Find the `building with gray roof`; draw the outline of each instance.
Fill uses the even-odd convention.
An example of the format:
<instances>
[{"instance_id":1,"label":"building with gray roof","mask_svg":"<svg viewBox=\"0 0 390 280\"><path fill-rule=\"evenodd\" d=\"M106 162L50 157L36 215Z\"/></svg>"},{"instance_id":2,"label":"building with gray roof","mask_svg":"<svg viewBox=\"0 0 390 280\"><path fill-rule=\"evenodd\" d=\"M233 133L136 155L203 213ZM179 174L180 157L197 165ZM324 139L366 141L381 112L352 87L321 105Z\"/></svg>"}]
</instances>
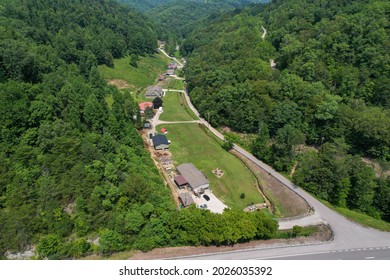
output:
<instances>
[{"instance_id":1,"label":"building with gray roof","mask_svg":"<svg viewBox=\"0 0 390 280\"><path fill-rule=\"evenodd\" d=\"M194 203L194 201L191 195L192 194L186 193L180 193L179 195L179 199L181 203L184 207L186 207Z\"/></svg>"},{"instance_id":2,"label":"building with gray roof","mask_svg":"<svg viewBox=\"0 0 390 280\"><path fill-rule=\"evenodd\" d=\"M177 168L178 173L183 176L188 183L188 185L192 190L195 194L197 194L202 193L205 189L209 189L210 188L208 179L206 178L204 174L200 171L191 163L186 163L179 165Z\"/></svg>"},{"instance_id":3,"label":"building with gray roof","mask_svg":"<svg viewBox=\"0 0 390 280\"><path fill-rule=\"evenodd\" d=\"M162 98L164 96L164 92L162 88L159 86L149 86L148 88L147 86L146 95L145 93L146 98L154 98L158 97Z\"/></svg>"},{"instance_id":4,"label":"building with gray roof","mask_svg":"<svg viewBox=\"0 0 390 280\"><path fill-rule=\"evenodd\" d=\"M160 150L169 149L169 144L168 140L165 135L157 134L159 135L156 135L152 138L153 144L156 150Z\"/></svg>"},{"instance_id":5,"label":"building with gray roof","mask_svg":"<svg viewBox=\"0 0 390 280\"><path fill-rule=\"evenodd\" d=\"M167 69L166 74L167 75L172 76L170 75L174 75L174 69Z\"/></svg>"}]
</instances>

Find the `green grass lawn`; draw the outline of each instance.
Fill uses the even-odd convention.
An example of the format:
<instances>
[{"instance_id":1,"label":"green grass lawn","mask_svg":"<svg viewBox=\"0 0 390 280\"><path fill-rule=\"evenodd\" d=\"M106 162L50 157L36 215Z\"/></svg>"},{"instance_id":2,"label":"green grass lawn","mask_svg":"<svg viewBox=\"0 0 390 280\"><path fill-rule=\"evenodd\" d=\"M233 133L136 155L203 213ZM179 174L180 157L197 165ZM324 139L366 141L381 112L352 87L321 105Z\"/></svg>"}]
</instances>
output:
<instances>
[{"instance_id":1,"label":"green grass lawn","mask_svg":"<svg viewBox=\"0 0 390 280\"><path fill-rule=\"evenodd\" d=\"M165 73L167 67L170 61L170 59L161 54L155 54L151 56L140 57L140 61L138 63L138 67L134 67L129 65L129 57L114 60L114 68L111 68L104 65L99 66L100 73L101 73L104 79L109 80L117 79L122 80L128 83L130 87L130 90L133 90L141 88L145 88L150 85L154 85L157 81L159 75Z\"/></svg>"},{"instance_id":2,"label":"green grass lawn","mask_svg":"<svg viewBox=\"0 0 390 280\"><path fill-rule=\"evenodd\" d=\"M184 90L184 81L175 79L169 78L164 82L163 88L170 89L180 90Z\"/></svg>"},{"instance_id":3,"label":"green grass lawn","mask_svg":"<svg viewBox=\"0 0 390 280\"><path fill-rule=\"evenodd\" d=\"M187 104L183 93L183 100L184 102L182 106L181 101L181 94L177 92L167 92L163 99L164 103L163 104L164 111L163 112L160 116L160 120L167 121L190 121L194 120L192 115L191 117L190 115L186 109Z\"/></svg>"},{"instance_id":4,"label":"green grass lawn","mask_svg":"<svg viewBox=\"0 0 390 280\"><path fill-rule=\"evenodd\" d=\"M325 205L331 209L332 209L351 220L363 225L383 231L390 231L390 223L389 223L385 221L376 219L368 215L354 211L344 208L334 206L328 202L324 200L316 198L319 200Z\"/></svg>"},{"instance_id":5,"label":"green grass lawn","mask_svg":"<svg viewBox=\"0 0 390 280\"><path fill-rule=\"evenodd\" d=\"M167 135L168 139L172 141L170 147L176 166L182 163L191 162L208 177L212 191L216 195L230 207L242 209L252 203L262 203L263 199L255 185L255 180L252 174L241 161L231 154L222 149L220 145L210 137L200 128L198 124L172 124L159 126L158 129L165 127L169 132ZM212 170L218 168L224 171L224 176L219 179L212 173ZM245 193L245 199L240 198L241 193Z\"/></svg>"}]
</instances>

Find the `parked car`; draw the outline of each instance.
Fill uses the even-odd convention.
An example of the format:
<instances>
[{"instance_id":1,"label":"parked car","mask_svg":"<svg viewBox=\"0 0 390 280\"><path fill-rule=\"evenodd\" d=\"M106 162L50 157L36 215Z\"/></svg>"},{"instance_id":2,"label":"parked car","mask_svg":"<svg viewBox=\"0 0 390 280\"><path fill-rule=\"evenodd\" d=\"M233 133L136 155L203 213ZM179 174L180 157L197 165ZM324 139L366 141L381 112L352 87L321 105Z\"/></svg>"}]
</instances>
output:
<instances>
[{"instance_id":1,"label":"parked car","mask_svg":"<svg viewBox=\"0 0 390 280\"><path fill-rule=\"evenodd\" d=\"M202 204L197 206L199 207L197 208L206 209L207 209L207 204Z\"/></svg>"},{"instance_id":2,"label":"parked car","mask_svg":"<svg viewBox=\"0 0 390 280\"><path fill-rule=\"evenodd\" d=\"M203 198L207 201L211 200L209 199L211 198L207 195L203 195Z\"/></svg>"}]
</instances>

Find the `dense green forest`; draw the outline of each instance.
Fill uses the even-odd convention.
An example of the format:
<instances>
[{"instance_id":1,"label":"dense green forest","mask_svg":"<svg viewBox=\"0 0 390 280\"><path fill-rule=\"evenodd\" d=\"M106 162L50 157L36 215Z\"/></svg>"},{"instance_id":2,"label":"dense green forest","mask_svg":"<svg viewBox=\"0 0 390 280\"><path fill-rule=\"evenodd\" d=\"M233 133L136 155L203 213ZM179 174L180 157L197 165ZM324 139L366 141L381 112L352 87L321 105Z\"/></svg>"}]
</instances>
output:
<instances>
[{"instance_id":1,"label":"dense green forest","mask_svg":"<svg viewBox=\"0 0 390 280\"><path fill-rule=\"evenodd\" d=\"M194 32L182 43L181 52L189 57L185 72L190 95L197 108L215 126L227 126L238 132L257 134L251 146L252 152L261 159L273 165L277 170L290 173L293 166L297 164L293 179L300 186L338 206L345 207L366 213L390 222L390 180L383 175L377 178L373 169L362 162L361 157L368 157L380 163L383 168L389 168L390 152L390 75L389 2L378 0L341 1L277 0L269 4L251 6L239 11L234 11L215 19L208 26ZM276 60L276 67L271 67L270 59ZM263 25L268 31L263 41Z\"/></svg>"},{"instance_id":2,"label":"dense green forest","mask_svg":"<svg viewBox=\"0 0 390 280\"><path fill-rule=\"evenodd\" d=\"M173 41L180 43L182 39L187 37L192 31L199 27L204 25L209 16L216 16L222 12L234 9L235 7L223 0L210 2L199 2L186 0L184 1L174 1L168 4L156 7L150 10L146 13L149 18L154 21L159 32L159 37L169 42Z\"/></svg>"},{"instance_id":3,"label":"dense green forest","mask_svg":"<svg viewBox=\"0 0 390 280\"><path fill-rule=\"evenodd\" d=\"M118 0L118 2L124 3L140 11L142 11L144 12L153 8L157 6L163 5L174 1L176 0Z\"/></svg>"},{"instance_id":4,"label":"dense green forest","mask_svg":"<svg viewBox=\"0 0 390 280\"><path fill-rule=\"evenodd\" d=\"M193 207L182 212L176 210L169 191L152 161L137 130L139 123L138 106L129 93L122 93L106 84L97 69L97 64L105 64L114 68L113 59L129 55L153 55L157 46L157 38L150 21L137 12L112 1L80 0L76 1L58 0L45 1L0 0L0 136L0 257L4 258L7 252L20 252L35 246L38 258L78 258L91 253L107 254L128 249L148 250L162 246L231 244L258 238L270 238L276 232L277 223L260 212L253 215L233 210L219 216ZM104 98L108 95L113 96L112 110L108 108Z\"/></svg>"},{"instance_id":5,"label":"dense green forest","mask_svg":"<svg viewBox=\"0 0 390 280\"><path fill-rule=\"evenodd\" d=\"M202 4L208 3L212 4L216 2L223 3L221 2L231 5L236 5L236 6L245 4L254 3L262 3L269 2L269 0L185 0L181 1L177 0L118 0L118 2L121 2L129 5L141 11L147 11L157 7L159 7L171 4L171 3L176 2L176 5L180 5L180 2L189 2L196 3L201 5Z\"/></svg>"},{"instance_id":6,"label":"dense green forest","mask_svg":"<svg viewBox=\"0 0 390 280\"><path fill-rule=\"evenodd\" d=\"M135 8L147 12L145 13L155 24L159 38L166 42L165 48L172 56L175 51L177 44L181 44L182 40L188 36L192 32L196 29L207 24L208 21L227 11L236 9L252 3L262 3L269 2L269 0L210 0L206 1L202 0L152 0L148 1L122 0L121 1Z\"/></svg>"}]
</instances>

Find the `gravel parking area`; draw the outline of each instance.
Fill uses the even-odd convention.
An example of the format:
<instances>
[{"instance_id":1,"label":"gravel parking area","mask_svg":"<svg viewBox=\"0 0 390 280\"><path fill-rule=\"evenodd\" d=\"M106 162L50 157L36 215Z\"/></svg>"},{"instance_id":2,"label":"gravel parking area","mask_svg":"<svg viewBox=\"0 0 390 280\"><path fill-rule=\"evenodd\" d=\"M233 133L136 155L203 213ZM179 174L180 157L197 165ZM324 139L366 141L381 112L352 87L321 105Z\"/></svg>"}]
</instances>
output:
<instances>
[{"instance_id":1,"label":"gravel parking area","mask_svg":"<svg viewBox=\"0 0 390 280\"><path fill-rule=\"evenodd\" d=\"M207 205L207 209L214 213L222 213L225 208L229 208L210 191L212 190L205 190L204 194L201 195L201 197L196 197L196 196L192 194L193 199L197 206L200 205L205 204ZM202 196L205 195L209 196L210 200L208 201Z\"/></svg>"}]
</instances>

